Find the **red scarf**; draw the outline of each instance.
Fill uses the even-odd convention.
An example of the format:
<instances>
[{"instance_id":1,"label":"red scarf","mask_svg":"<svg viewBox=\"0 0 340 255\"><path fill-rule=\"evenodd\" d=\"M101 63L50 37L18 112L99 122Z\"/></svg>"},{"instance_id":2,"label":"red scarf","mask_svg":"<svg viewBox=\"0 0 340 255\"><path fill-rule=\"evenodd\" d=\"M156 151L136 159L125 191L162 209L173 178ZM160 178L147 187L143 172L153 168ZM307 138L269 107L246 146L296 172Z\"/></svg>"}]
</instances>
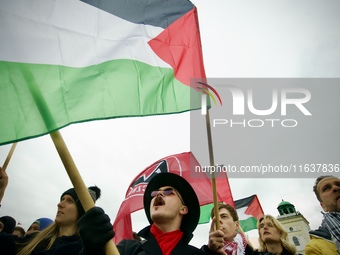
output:
<instances>
[{"instance_id":1,"label":"red scarf","mask_svg":"<svg viewBox=\"0 0 340 255\"><path fill-rule=\"evenodd\" d=\"M150 231L153 235L157 241L159 246L160 246L161 250L164 255L170 255L171 252L183 236L183 232L181 230L177 230L170 232L164 233L154 224L151 225Z\"/></svg>"}]
</instances>

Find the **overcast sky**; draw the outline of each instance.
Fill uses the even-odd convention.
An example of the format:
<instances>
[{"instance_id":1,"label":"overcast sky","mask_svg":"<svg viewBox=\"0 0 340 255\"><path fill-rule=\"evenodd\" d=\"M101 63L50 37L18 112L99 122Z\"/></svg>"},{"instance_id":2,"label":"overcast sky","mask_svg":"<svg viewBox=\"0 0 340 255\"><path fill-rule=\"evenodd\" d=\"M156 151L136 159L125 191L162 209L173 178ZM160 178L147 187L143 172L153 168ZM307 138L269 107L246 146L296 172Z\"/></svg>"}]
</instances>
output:
<instances>
[{"instance_id":1,"label":"overcast sky","mask_svg":"<svg viewBox=\"0 0 340 255\"><path fill-rule=\"evenodd\" d=\"M340 1L292 0L279 1L261 0L257 1L193 0L198 9L205 68L208 77L229 78L275 77L280 78L322 78L339 77L340 63L340 33L339 29L340 19ZM190 113L152 117L119 119L89 122L66 127L60 131L87 186L96 185L102 189L102 197L96 205L103 207L113 222L119 207L124 198L127 187L135 176L146 167L162 157L190 150ZM11 215L27 229L34 220L41 217L49 217L54 219L61 193L72 186L49 135L18 143L17 147L7 170L10 180L1 208L0 215ZM317 228L321 220L321 209L312 191L315 178L265 179L241 179L231 178L230 183L234 199L239 199L257 193L265 213L278 216L277 206L283 199L294 204L297 210L303 214L310 223L311 228ZM199 246L207 242L209 225L205 224L197 227L192 244ZM133 215L133 228L137 231L148 223L142 211ZM0 163L4 161L11 146L0 146ZM336 134L323 132L319 134L329 137ZM333 121L338 125L338 121L336 117Z\"/></svg>"}]
</instances>

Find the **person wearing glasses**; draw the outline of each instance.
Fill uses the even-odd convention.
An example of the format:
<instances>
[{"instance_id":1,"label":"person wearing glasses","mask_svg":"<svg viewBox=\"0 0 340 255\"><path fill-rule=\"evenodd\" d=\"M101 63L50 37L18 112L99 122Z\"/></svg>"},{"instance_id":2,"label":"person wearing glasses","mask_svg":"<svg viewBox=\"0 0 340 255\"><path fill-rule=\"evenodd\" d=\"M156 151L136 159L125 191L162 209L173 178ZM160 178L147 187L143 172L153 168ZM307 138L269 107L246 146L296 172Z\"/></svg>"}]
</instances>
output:
<instances>
[{"instance_id":1,"label":"person wearing glasses","mask_svg":"<svg viewBox=\"0 0 340 255\"><path fill-rule=\"evenodd\" d=\"M136 240L123 240L117 244L117 248L120 254L129 255L145 254L186 255L191 254L193 255L206 254L205 252L189 244L199 220L200 212L199 202L196 193L188 182L179 175L171 173L159 173L152 178L146 187L143 199L145 213L150 224L138 233L144 240L140 242ZM113 238L114 234L108 217L100 207L94 207L88 211L78 223L80 232L84 245L84 254L104 254L104 247L106 243Z\"/></svg>"}]
</instances>

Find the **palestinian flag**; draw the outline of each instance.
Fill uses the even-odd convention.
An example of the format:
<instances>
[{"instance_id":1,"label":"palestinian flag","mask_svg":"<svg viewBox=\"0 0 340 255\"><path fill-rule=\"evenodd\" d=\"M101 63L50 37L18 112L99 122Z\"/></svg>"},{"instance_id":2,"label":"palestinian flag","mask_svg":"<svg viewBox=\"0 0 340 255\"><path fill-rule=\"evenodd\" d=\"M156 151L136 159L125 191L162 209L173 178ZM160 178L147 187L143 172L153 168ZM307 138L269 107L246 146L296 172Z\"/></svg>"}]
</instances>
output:
<instances>
[{"instance_id":1,"label":"palestinian flag","mask_svg":"<svg viewBox=\"0 0 340 255\"><path fill-rule=\"evenodd\" d=\"M225 173L220 173L215 180L216 180L216 189L218 196L222 198L221 199L217 201L224 203L229 204L234 207L234 202L232 194L230 187L229 181ZM211 204L206 204L201 206L200 209L200 215L199 224L203 224L211 222L210 221L210 216L212 209L214 205L213 203L209 203Z\"/></svg>"},{"instance_id":2,"label":"palestinian flag","mask_svg":"<svg viewBox=\"0 0 340 255\"><path fill-rule=\"evenodd\" d=\"M257 229L257 223L260 218L264 215L261 205L256 194L251 196L246 198L240 199L235 201L235 207L238 214L239 218L240 225L244 232L245 232L249 231L253 229Z\"/></svg>"},{"instance_id":3,"label":"palestinian flag","mask_svg":"<svg viewBox=\"0 0 340 255\"><path fill-rule=\"evenodd\" d=\"M49 133L72 123L111 118L154 115L177 113L200 108L200 92L190 88L190 78L205 78L196 8L189 0L116 0L112 1L90 0L85 1L71 0L9 0L0 2L0 120L0 145L31 138Z\"/></svg>"},{"instance_id":4,"label":"palestinian flag","mask_svg":"<svg viewBox=\"0 0 340 255\"><path fill-rule=\"evenodd\" d=\"M258 199L257 195L252 195L252 196L234 201L234 205L229 201L224 202L231 205L236 208L239 218L240 225L243 231L245 232L249 231L253 229L257 229L257 223L258 219L264 215L261 205ZM214 205L212 204L208 204L200 207L201 211L200 219L199 224L204 224L210 222L210 214L212 209ZM216 189L219 191L219 188ZM229 187L228 185L228 189L230 189ZM231 191L230 192L231 195Z\"/></svg>"}]
</instances>

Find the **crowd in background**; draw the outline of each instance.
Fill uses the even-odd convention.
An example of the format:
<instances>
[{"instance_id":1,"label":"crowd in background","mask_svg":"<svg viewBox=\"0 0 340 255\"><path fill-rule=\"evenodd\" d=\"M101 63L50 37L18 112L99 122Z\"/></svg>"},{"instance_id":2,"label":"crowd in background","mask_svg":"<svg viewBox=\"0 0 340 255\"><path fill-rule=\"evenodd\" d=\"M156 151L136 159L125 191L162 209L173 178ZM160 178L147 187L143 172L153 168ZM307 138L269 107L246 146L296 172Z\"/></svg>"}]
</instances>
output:
<instances>
[{"instance_id":1,"label":"crowd in background","mask_svg":"<svg viewBox=\"0 0 340 255\"><path fill-rule=\"evenodd\" d=\"M149 181L144 194L144 209L150 224L139 232L134 232L133 238L123 240L116 245L120 254L134 255L141 254L163 254L167 255L190 254L254 255L297 255L297 250L293 243L289 240L287 231L276 218L270 215L263 215L258 221L259 247L255 249L245 235L239 225L239 219L235 208L228 204L219 203L216 211L214 207L211 212L211 228L207 234L208 242L200 247L195 247L188 244L199 221L200 208L197 196L190 184L181 176L170 173L161 173L156 175ZM34 220L27 230L23 229L11 216L0 216L0 253L4 255L37 255L82 254L87 255L94 254L98 255L106 254L106 244L113 239L114 233L110 220L102 208L96 206L85 212L73 187L62 193L55 219L43 217ZM333 176L320 176L315 182L313 190L324 211L324 218L319 229L310 231L310 239L305 248L305 255L333 255L340 254L340 178ZM8 174L0 168L0 204L5 193L8 182ZM97 186L88 187L89 193L94 202L101 196L101 191Z\"/></svg>"}]
</instances>

